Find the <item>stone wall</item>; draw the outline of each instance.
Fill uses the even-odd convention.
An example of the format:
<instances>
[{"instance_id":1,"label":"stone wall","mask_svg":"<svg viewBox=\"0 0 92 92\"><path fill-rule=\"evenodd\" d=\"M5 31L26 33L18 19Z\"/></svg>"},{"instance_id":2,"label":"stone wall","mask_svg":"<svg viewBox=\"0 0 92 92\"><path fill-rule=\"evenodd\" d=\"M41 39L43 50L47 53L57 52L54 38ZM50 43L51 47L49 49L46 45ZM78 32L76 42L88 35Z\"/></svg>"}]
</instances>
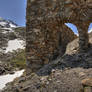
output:
<instances>
[{"instance_id":1,"label":"stone wall","mask_svg":"<svg viewBox=\"0 0 92 92\"><path fill-rule=\"evenodd\" d=\"M27 67L31 69L33 70L31 71L36 71L36 70L41 68L43 65L48 63L53 60L57 58L57 56L62 55L64 54L66 47L67 44L71 41L75 39L76 37L72 31L67 27L64 25L63 21L60 21L64 18L61 16L60 17L60 12L59 12L61 8L59 0L55 1L57 0L28 0L27 3L27 12L26 35L26 45L27 61ZM61 3L62 5L62 2Z\"/></svg>"}]
</instances>

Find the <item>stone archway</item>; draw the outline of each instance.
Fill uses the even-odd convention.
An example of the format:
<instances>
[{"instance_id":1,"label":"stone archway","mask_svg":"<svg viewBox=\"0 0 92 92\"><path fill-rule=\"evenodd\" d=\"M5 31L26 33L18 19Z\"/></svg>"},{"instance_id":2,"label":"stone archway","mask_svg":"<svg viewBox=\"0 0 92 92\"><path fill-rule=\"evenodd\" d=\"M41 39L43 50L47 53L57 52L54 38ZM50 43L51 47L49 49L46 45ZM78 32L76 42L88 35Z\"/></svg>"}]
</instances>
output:
<instances>
[{"instance_id":1,"label":"stone archway","mask_svg":"<svg viewBox=\"0 0 92 92\"><path fill-rule=\"evenodd\" d=\"M89 26L88 31L89 33L92 32L92 21Z\"/></svg>"},{"instance_id":2,"label":"stone archway","mask_svg":"<svg viewBox=\"0 0 92 92\"><path fill-rule=\"evenodd\" d=\"M53 57L57 57L59 53L60 55L59 51L63 50L67 44L69 42L76 38L72 31L64 26L64 23L69 22L74 24L78 27L79 31L79 36L80 42L79 40L80 47L80 51L84 51L84 49L87 49L88 45L88 37L87 30L86 30L88 26L87 26L90 22L91 18L90 18L92 13L90 12L91 8L87 8L88 7L91 7L89 2L91 2L91 0L86 0L88 1L82 0L61 0L27 0L27 11L26 36L26 44L27 62L27 66L33 70L34 71L41 68L43 65L49 63ZM88 12L86 16L83 15L87 12ZM89 10L85 10L86 8ZM68 30L68 32L66 31L64 30ZM85 25L85 29L84 27ZM63 39L64 37L64 41Z\"/></svg>"},{"instance_id":3,"label":"stone archway","mask_svg":"<svg viewBox=\"0 0 92 92\"><path fill-rule=\"evenodd\" d=\"M76 26L77 25L75 25L71 23L65 23L65 25L71 29L74 33L75 34L78 36L78 30Z\"/></svg>"},{"instance_id":4,"label":"stone archway","mask_svg":"<svg viewBox=\"0 0 92 92\"><path fill-rule=\"evenodd\" d=\"M68 22L69 22L76 25L78 29L79 37L79 51L82 52L86 51L88 47L89 42L88 31L89 24L91 23L92 17L91 19L92 15L92 1L90 0L67 0L63 2L65 3L64 4L63 11L64 9L63 13L63 17L67 23Z\"/></svg>"}]
</instances>

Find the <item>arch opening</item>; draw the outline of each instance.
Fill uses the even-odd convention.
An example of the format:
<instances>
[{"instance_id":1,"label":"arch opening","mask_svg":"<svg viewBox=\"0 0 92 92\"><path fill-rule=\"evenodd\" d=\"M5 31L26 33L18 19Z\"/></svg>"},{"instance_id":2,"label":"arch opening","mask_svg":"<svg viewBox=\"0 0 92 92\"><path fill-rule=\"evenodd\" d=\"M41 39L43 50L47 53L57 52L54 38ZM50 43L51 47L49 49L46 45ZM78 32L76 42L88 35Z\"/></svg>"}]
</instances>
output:
<instances>
[{"instance_id":1,"label":"arch opening","mask_svg":"<svg viewBox=\"0 0 92 92\"><path fill-rule=\"evenodd\" d=\"M91 22L88 29L88 33L92 32L92 24Z\"/></svg>"},{"instance_id":2,"label":"arch opening","mask_svg":"<svg viewBox=\"0 0 92 92\"><path fill-rule=\"evenodd\" d=\"M78 35L78 30L76 26L77 25L75 25L71 23L65 23L65 25L71 29L74 33L76 35Z\"/></svg>"}]
</instances>

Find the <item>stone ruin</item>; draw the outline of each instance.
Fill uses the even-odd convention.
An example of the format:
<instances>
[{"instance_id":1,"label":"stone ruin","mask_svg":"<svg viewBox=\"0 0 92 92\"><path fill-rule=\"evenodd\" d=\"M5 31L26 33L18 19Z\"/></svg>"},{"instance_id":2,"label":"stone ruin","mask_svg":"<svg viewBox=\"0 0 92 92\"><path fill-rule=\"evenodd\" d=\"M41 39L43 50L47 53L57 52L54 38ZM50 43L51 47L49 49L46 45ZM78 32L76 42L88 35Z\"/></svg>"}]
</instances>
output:
<instances>
[{"instance_id":1,"label":"stone ruin","mask_svg":"<svg viewBox=\"0 0 92 92\"><path fill-rule=\"evenodd\" d=\"M79 50L81 51L85 51L88 47L88 39L89 41L87 30L88 32L88 27L92 20L91 18L92 14L92 0L27 0L27 7L26 20L27 18L26 27L26 53L27 63L27 67L33 71L35 71L41 68L44 64L48 64L51 61L55 59L59 56L61 56L64 54L67 44L76 38L76 37L72 31L67 27L66 28L65 23L71 23L76 25L78 29L79 35Z\"/></svg>"}]
</instances>

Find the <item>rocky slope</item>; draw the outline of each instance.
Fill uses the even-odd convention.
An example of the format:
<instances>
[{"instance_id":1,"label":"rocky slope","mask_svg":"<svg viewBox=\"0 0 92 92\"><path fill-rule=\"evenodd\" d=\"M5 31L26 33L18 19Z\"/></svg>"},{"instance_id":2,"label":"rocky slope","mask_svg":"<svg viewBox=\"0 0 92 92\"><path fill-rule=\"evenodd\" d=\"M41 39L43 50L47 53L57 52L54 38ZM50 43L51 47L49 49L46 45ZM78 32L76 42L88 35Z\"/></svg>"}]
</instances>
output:
<instances>
[{"instance_id":1,"label":"rocky slope","mask_svg":"<svg viewBox=\"0 0 92 92\"><path fill-rule=\"evenodd\" d=\"M0 18L0 63L1 61L0 66L0 75L7 72L8 71L12 71L12 67L14 66L11 66L11 61L14 60L14 57L17 57L18 53L24 52L23 53L25 52L23 51L25 47L25 39L24 41L25 37L25 29L24 27L20 27L16 24L10 20L6 20L2 18Z\"/></svg>"},{"instance_id":2,"label":"rocky slope","mask_svg":"<svg viewBox=\"0 0 92 92\"><path fill-rule=\"evenodd\" d=\"M24 75L22 77L15 79L15 81L6 85L8 86L1 92L83 92L83 86L81 82L83 79L87 78L91 78L92 76L92 33L89 34L90 42L89 49L84 53L78 53L78 39L76 39L70 43L69 43L67 47L66 52L62 57L58 57L57 60L55 60L46 65L45 65L39 70L35 73L27 74L24 73Z\"/></svg>"}]
</instances>

